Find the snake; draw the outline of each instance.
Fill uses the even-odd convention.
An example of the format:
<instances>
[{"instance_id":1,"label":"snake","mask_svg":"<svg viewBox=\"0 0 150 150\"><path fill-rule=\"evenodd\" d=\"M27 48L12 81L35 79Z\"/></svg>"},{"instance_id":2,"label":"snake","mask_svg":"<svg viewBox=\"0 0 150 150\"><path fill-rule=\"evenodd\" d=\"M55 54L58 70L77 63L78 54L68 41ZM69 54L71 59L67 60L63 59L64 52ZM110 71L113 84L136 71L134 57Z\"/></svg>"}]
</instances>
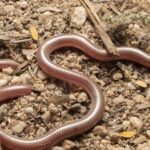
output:
<instances>
[{"instance_id":1,"label":"snake","mask_svg":"<svg viewBox=\"0 0 150 150\"><path fill-rule=\"evenodd\" d=\"M61 67L55 63L51 60L50 55L55 51L62 48L67 47L71 47L76 48L82 51L92 58L97 60L101 62L105 62L125 60L131 61L137 63L146 67L150 69L150 55L147 53L137 48L129 47L116 47L119 54L119 56L114 55L110 55L105 49L99 48L93 44L87 39L82 36L74 34L61 34L63 35L56 36L49 39L44 42L38 47L36 55L37 61L41 69L49 75L69 83L74 84L83 88L87 93L91 99L91 103L90 108L87 114L78 120L70 123L67 123L57 128L49 130L45 135L30 140L24 139L10 135L6 133L2 130L0 130L0 140L2 145L7 148L12 149L26 150L30 150L34 149L41 150L49 148L50 150L54 146L59 143L63 140L83 133L93 128L102 118L104 113L105 103L104 97L101 89L99 85L90 78L84 74ZM9 85L0 88L0 103L8 99L12 99L14 97L22 96L28 94L33 90L31 85ZM11 59L0 59L0 68L8 67L17 68L19 64Z\"/></svg>"}]
</instances>

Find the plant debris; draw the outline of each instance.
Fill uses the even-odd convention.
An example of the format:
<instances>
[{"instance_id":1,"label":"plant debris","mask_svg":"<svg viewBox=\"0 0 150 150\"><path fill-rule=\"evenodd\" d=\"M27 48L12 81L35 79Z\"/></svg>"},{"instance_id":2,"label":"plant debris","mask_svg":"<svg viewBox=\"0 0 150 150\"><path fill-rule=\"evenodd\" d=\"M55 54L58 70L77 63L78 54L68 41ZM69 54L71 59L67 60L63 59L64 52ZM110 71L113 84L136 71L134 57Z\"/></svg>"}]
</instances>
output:
<instances>
[{"instance_id":1,"label":"plant debris","mask_svg":"<svg viewBox=\"0 0 150 150\"><path fill-rule=\"evenodd\" d=\"M112 40L116 47L121 46L137 47L150 54L150 28L149 1L141 0L110 0L92 0L88 1L89 7L86 13L87 8L77 0L56 0L52 1L44 0L14 0L9 1L1 0L0 3L0 55L1 59L5 58L9 58L17 61L20 65L18 69L14 70L10 68L3 69L0 73L0 86L16 84L29 84L33 85L33 90L31 94L21 97L15 98L11 101L0 105L0 129L11 135L29 140L42 136L54 128L58 128L64 124L80 119L88 113L90 106L90 98L82 88L59 80L48 75L42 71L37 62L36 53L39 46L45 40L57 35L71 33L81 35L88 39L98 47L104 47L108 45L112 48L104 37L103 41L100 37L97 29L100 28L104 30ZM50 57L54 63L61 67L85 74L96 82L103 92L105 100L105 110L103 118L96 124L94 128L83 134L75 137L64 140L53 148L53 150L71 150L75 149L84 150L148 150L150 146L150 70L147 68L132 62L127 61L107 62L100 62L89 57L79 50L70 48L63 48L53 53ZM100 20L100 25L96 20L96 27L89 15L90 7Z\"/></svg>"}]
</instances>

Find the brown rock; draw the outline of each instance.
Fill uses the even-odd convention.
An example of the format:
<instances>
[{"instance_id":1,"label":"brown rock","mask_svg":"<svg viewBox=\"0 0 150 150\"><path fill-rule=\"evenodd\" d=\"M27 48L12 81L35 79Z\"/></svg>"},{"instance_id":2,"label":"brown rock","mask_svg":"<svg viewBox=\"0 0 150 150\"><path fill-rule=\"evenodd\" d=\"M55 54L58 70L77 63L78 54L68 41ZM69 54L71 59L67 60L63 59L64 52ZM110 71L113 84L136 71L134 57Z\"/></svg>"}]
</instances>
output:
<instances>
[{"instance_id":1,"label":"brown rock","mask_svg":"<svg viewBox=\"0 0 150 150\"><path fill-rule=\"evenodd\" d=\"M105 126L97 126L93 129L93 133L96 135L98 135L104 137L108 134L108 132Z\"/></svg>"}]
</instances>

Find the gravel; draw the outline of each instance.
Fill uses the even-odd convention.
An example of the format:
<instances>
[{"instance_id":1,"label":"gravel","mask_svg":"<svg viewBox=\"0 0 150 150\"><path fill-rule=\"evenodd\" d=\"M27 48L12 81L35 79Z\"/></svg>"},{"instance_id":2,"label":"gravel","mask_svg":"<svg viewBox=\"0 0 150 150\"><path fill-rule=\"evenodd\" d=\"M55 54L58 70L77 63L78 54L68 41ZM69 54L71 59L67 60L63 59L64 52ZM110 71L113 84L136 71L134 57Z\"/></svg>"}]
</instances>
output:
<instances>
[{"instance_id":1,"label":"gravel","mask_svg":"<svg viewBox=\"0 0 150 150\"><path fill-rule=\"evenodd\" d=\"M143 125L142 119L141 121L139 118L135 117L130 117L130 122L133 127L140 129Z\"/></svg>"},{"instance_id":2,"label":"gravel","mask_svg":"<svg viewBox=\"0 0 150 150\"><path fill-rule=\"evenodd\" d=\"M100 135L98 136L105 137L108 133L108 132L106 128L107 127L101 126L97 126L93 129L93 133L96 135Z\"/></svg>"},{"instance_id":3,"label":"gravel","mask_svg":"<svg viewBox=\"0 0 150 150\"><path fill-rule=\"evenodd\" d=\"M76 144L70 140L65 140L63 143L63 148L66 150L74 150L72 149L76 148Z\"/></svg>"},{"instance_id":4,"label":"gravel","mask_svg":"<svg viewBox=\"0 0 150 150\"><path fill-rule=\"evenodd\" d=\"M1 35L8 37L8 41L0 40L1 50L4 54L0 58L12 58L20 64L19 69L15 70L8 68L2 69L0 76L0 86L15 84L29 84L33 85L33 90L31 94L23 97L15 98L7 103L0 104L0 128L9 134L18 137L26 139L33 139L44 135L50 130L60 126L66 123L80 119L88 113L90 106L90 98L82 88L56 79L44 73L37 63L36 57L36 53L39 46L44 40L63 33L73 33L81 35L87 38L98 47L103 47L103 43L99 37L95 28L84 8L77 0L55 1L40 1L28 0L6 1L2 0L0 3L0 27ZM54 63L62 67L85 74L94 80L102 89L105 100L105 110L103 118L97 124L94 128L87 132L78 136L64 140L53 148L53 150L72 150L76 149L85 150L149 150L150 144L149 140L150 136L149 130L150 124L149 120L150 116L150 72L147 68L131 62L125 61L109 62L100 62L92 59L76 49L67 48L56 51L50 56ZM129 46L141 48L150 54L149 17L149 8L146 1L140 1L138 0L130 1L130 5L125 1L117 1L113 0L110 4L108 1L91 0L91 5L98 14L102 21L104 29L106 30L116 46ZM30 26L35 26L39 35L39 40L35 41L31 39ZM136 135L131 138L125 138L118 136L120 132L135 131ZM114 11L113 6L122 14L118 16ZM18 44L10 44L9 41L16 41ZM19 42L22 40L27 42Z\"/></svg>"},{"instance_id":5,"label":"gravel","mask_svg":"<svg viewBox=\"0 0 150 150\"><path fill-rule=\"evenodd\" d=\"M21 122L17 122L19 123L17 124L13 127L12 128L13 131L18 134L22 132L25 128L26 127L26 123L22 121L19 121Z\"/></svg>"}]
</instances>

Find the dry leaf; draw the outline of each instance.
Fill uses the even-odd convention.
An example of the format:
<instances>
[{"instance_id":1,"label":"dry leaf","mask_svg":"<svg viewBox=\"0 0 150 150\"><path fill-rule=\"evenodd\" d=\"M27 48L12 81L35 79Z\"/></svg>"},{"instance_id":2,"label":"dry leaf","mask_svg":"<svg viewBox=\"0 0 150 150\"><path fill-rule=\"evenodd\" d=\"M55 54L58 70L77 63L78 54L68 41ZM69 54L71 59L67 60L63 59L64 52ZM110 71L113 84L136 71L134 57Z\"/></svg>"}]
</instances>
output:
<instances>
[{"instance_id":1,"label":"dry leaf","mask_svg":"<svg viewBox=\"0 0 150 150\"><path fill-rule=\"evenodd\" d=\"M133 137L136 133L136 131L127 131L119 133L119 135L120 137L129 138Z\"/></svg>"},{"instance_id":2,"label":"dry leaf","mask_svg":"<svg viewBox=\"0 0 150 150\"><path fill-rule=\"evenodd\" d=\"M30 30L32 37L34 40L38 40L38 34L37 30L35 26L32 26L30 29Z\"/></svg>"}]
</instances>

